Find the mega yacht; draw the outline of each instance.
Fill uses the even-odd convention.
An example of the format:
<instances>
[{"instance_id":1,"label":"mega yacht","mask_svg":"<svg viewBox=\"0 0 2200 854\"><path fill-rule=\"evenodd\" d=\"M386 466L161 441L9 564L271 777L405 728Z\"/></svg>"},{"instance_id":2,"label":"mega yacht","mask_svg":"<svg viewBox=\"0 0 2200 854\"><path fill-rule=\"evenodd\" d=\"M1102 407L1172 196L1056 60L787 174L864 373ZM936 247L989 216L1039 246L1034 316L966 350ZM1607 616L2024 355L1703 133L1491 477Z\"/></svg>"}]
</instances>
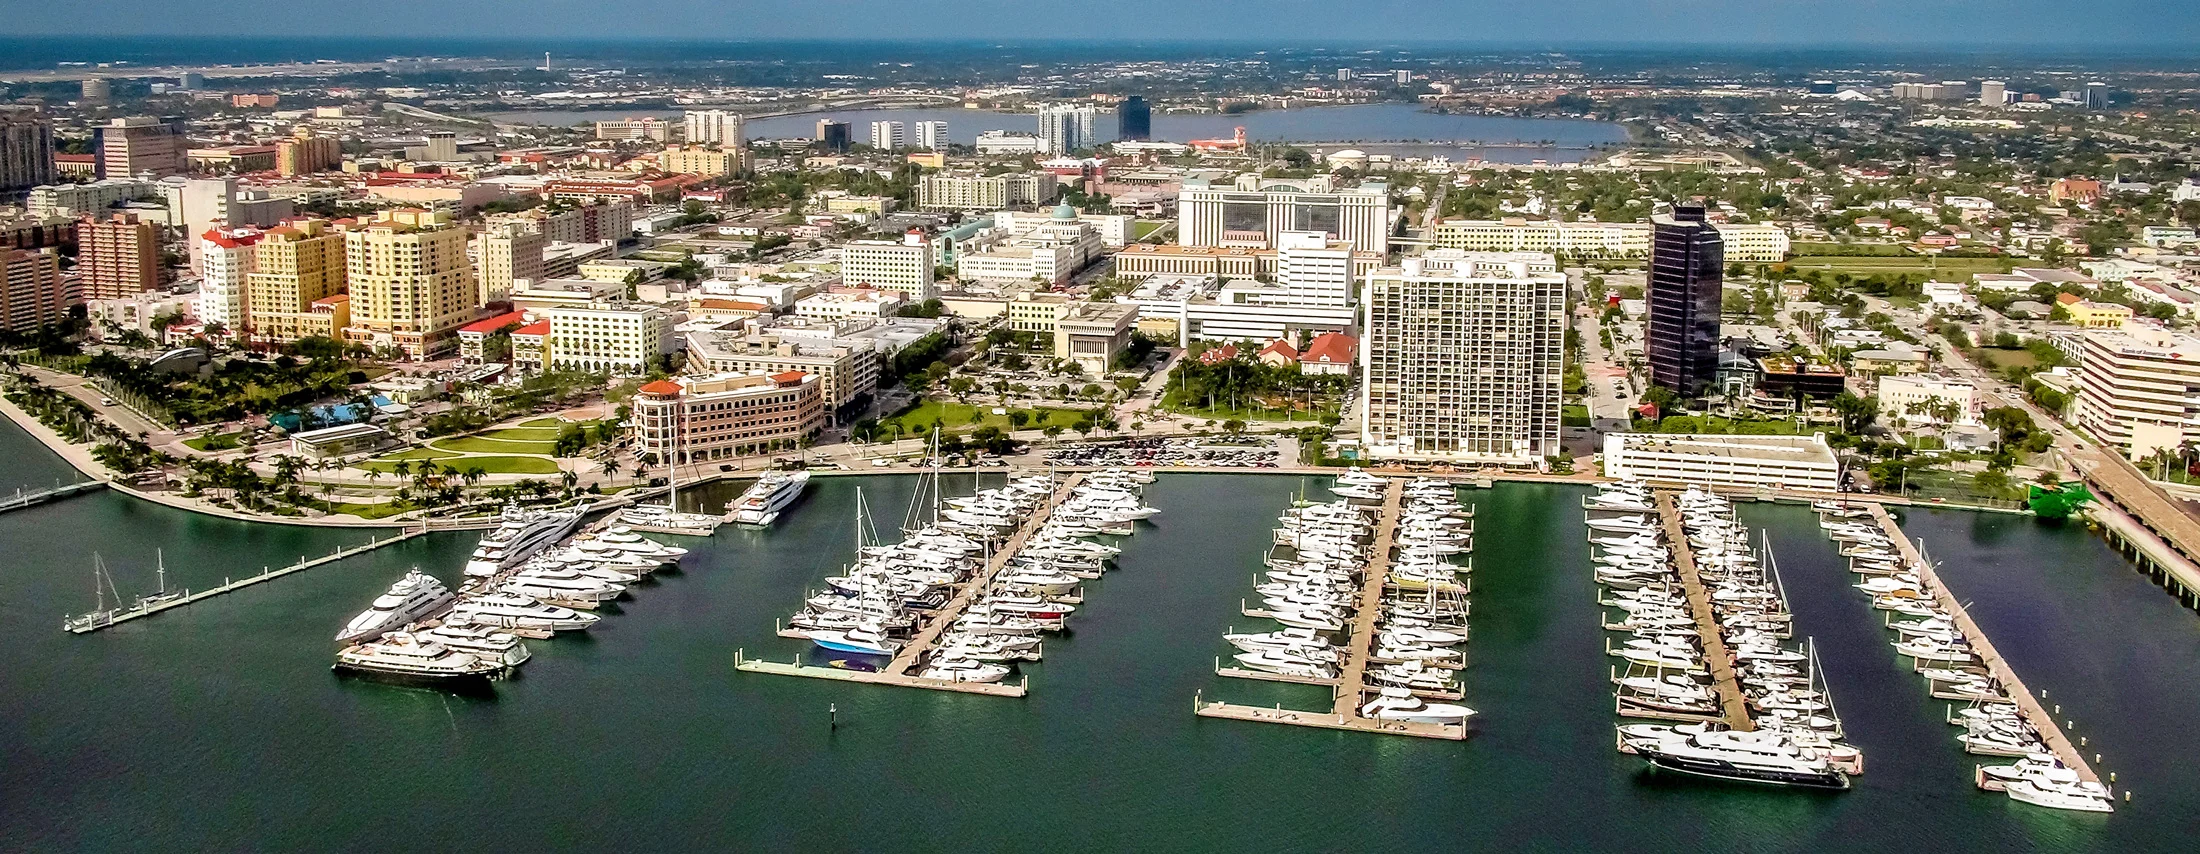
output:
<instances>
[{"instance_id":1,"label":"mega yacht","mask_svg":"<svg viewBox=\"0 0 2200 854\"><path fill-rule=\"evenodd\" d=\"M900 648L901 642L887 637L879 622L867 622L854 629L846 630L821 630L808 632L808 636L817 646L834 651L872 655L891 656Z\"/></svg>"},{"instance_id":2,"label":"mega yacht","mask_svg":"<svg viewBox=\"0 0 2200 854\"><path fill-rule=\"evenodd\" d=\"M508 507L499 526L483 537L465 568L465 574L472 577L488 577L519 564L547 547L572 534L579 526L589 506L584 504L568 510L523 510L515 506Z\"/></svg>"},{"instance_id":3,"label":"mega yacht","mask_svg":"<svg viewBox=\"0 0 2200 854\"><path fill-rule=\"evenodd\" d=\"M452 593L437 579L422 573L417 568L410 571L375 600L372 607L353 618L334 640L352 643L372 640L439 611L453 599Z\"/></svg>"},{"instance_id":4,"label":"mega yacht","mask_svg":"<svg viewBox=\"0 0 2200 854\"><path fill-rule=\"evenodd\" d=\"M922 678L953 682L984 683L998 682L1008 674L1009 670L1006 666L982 662L971 658L942 656L937 658L918 675Z\"/></svg>"},{"instance_id":5,"label":"mega yacht","mask_svg":"<svg viewBox=\"0 0 2200 854\"><path fill-rule=\"evenodd\" d=\"M526 596L509 593L493 593L460 600L451 610L450 622L466 625L553 631L587 629L600 619L598 615L586 613L560 606L546 604Z\"/></svg>"},{"instance_id":6,"label":"mega yacht","mask_svg":"<svg viewBox=\"0 0 2200 854\"><path fill-rule=\"evenodd\" d=\"M487 659L454 649L432 639L421 638L404 632L390 632L378 640L348 646L338 653L335 669L353 671L405 681L439 682L484 677L502 670L505 666L499 660Z\"/></svg>"},{"instance_id":7,"label":"mega yacht","mask_svg":"<svg viewBox=\"0 0 2200 854\"><path fill-rule=\"evenodd\" d=\"M473 626L450 626L446 625L413 632L414 637L433 641L480 658L498 662L507 667L516 667L529 659L531 653L517 637L505 631Z\"/></svg>"},{"instance_id":8,"label":"mega yacht","mask_svg":"<svg viewBox=\"0 0 2200 854\"><path fill-rule=\"evenodd\" d=\"M737 524L766 528L775 522L781 511L800 497L810 478L809 471L781 472L766 472L729 507L729 514Z\"/></svg>"},{"instance_id":9,"label":"mega yacht","mask_svg":"<svg viewBox=\"0 0 2200 854\"><path fill-rule=\"evenodd\" d=\"M1747 783L1844 790L1851 786L1847 774L1834 767L1827 759L1797 747L1781 734L1766 731L1744 732L1717 730L1690 732L1670 731L1651 737L1622 735L1625 745L1644 758L1653 768L1713 779Z\"/></svg>"}]
</instances>

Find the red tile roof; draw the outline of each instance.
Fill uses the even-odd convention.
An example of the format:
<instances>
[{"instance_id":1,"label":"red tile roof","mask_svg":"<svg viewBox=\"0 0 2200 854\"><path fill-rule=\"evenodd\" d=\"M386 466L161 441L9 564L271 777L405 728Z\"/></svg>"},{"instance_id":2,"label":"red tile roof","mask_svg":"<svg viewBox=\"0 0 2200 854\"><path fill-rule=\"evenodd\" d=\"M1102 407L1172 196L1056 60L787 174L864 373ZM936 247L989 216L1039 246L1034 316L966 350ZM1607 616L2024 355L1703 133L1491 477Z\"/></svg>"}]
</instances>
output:
<instances>
[{"instance_id":1,"label":"red tile roof","mask_svg":"<svg viewBox=\"0 0 2200 854\"><path fill-rule=\"evenodd\" d=\"M1198 357L1203 364L1215 364L1233 359L1238 356L1238 348L1233 344L1225 344L1220 347L1212 348L1205 351Z\"/></svg>"},{"instance_id":2,"label":"red tile roof","mask_svg":"<svg viewBox=\"0 0 2200 854\"><path fill-rule=\"evenodd\" d=\"M1276 339L1259 351L1258 356L1265 356L1271 353L1281 354L1284 358L1294 360L1300 357L1299 351L1287 341L1282 339Z\"/></svg>"},{"instance_id":3,"label":"red tile roof","mask_svg":"<svg viewBox=\"0 0 2200 854\"><path fill-rule=\"evenodd\" d=\"M683 393L684 389L680 384L667 380L658 380L643 385L638 389L639 393L662 396L677 396Z\"/></svg>"},{"instance_id":4,"label":"red tile roof","mask_svg":"<svg viewBox=\"0 0 2200 854\"><path fill-rule=\"evenodd\" d=\"M551 330L551 324L547 319L533 323L518 328L511 333L514 337L527 336L539 337L548 335Z\"/></svg>"},{"instance_id":5,"label":"red tile roof","mask_svg":"<svg viewBox=\"0 0 2200 854\"><path fill-rule=\"evenodd\" d=\"M207 230L201 238L226 249L234 249L256 244L263 235L256 230L238 229L225 233L220 227Z\"/></svg>"},{"instance_id":6,"label":"red tile roof","mask_svg":"<svg viewBox=\"0 0 2200 854\"><path fill-rule=\"evenodd\" d=\"M1353 336L1332 332L1316 336L1299 356L1300 361L1319 363L1348 363L1353 361L1355 357L1357 342Z\"/></svg>"},{"instance_id":7,"label":"red tile roof","mask_svg":"<svg viewBox=\"0 0 2200 854\"><path fill-rule=\"evenodd\" d=\"M518 312L503 314L462 326L458 332L465 333L470 332L482 334L492 334L505 327L522 324L526 322L525 314Z\"/></svg>"},{"instance_id":8,"label":"red tile roof","mask_svg":"<svg viewBox=\"0 0 2200 854\"><path fill-rule=\"evenodd\" d=\"M777 384L783 386L798 384L808 375L801 371L787 371L772 375L770 379Z\"/></svg>"}]
</instances>

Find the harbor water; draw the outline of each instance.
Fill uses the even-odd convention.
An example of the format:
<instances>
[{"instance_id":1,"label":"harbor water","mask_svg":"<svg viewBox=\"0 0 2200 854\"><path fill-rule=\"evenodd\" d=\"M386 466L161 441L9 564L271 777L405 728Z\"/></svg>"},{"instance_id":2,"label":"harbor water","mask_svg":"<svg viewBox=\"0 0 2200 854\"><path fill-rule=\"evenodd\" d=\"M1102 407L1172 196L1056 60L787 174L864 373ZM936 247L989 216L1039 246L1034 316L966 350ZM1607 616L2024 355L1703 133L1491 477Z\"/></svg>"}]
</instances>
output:
<instances>
[{"instance_id":1,"label":"harbor water","mask_svg":"<svg viewBox=\"0 0 2200 854\"><path fill-rule=\"evenodd\" d=\"M1465 743L1194 718L1192 698L1324 709L1326 690L1214 677L1224 629L1255 623L1237 613L1279 510L1320 480L1274 475L1165 476L1146 489L1155 524L1123 542L1120 569L1091 584L1067 635L1051 639L1023 700L735 672L733 652L789 659L805 646L773 635L773 625L852 554L857 489L884 530L899 523L914 477L820 477L772 530L724 528L712 539L666 538L694 549L681 568L640 585L593 630L537 642L522 674L473 695L406 689L332 675L333 632L411 565L453 580L476 534L436 534L83 637L59 631L61 615L91 606L91 553L99 552L125 596L151 589L157 548L174 583L196 588L363 540L369 533L212 520L103 491L0 517L0 848L11 850L388 850L479 839L513 850L1096 850L2187 851L2199 810L2200 623L2083 529L1952 510L1905 513L1958 593L2031 685L2048 691L2136 800L2111 816L2053 813L1976 791L1943 711L1886 645L1885 633L1805 507L1744 505L1743 521L1770 528L1800 632L1816 635L1835 699L1868 768L1852 792L1833 795L1727 787L1648 776L1612 749L1611 700L1575 487L1517 484L1462 493L1478 509L1467 704L1481 711ZM44 483L66 472L26 435L0 422L0 487ZM687 500L715 506L739 491L730 483L687 492ZM968 473L946 477L949 494L972 489Z\"/></svg>"}]
</instances>

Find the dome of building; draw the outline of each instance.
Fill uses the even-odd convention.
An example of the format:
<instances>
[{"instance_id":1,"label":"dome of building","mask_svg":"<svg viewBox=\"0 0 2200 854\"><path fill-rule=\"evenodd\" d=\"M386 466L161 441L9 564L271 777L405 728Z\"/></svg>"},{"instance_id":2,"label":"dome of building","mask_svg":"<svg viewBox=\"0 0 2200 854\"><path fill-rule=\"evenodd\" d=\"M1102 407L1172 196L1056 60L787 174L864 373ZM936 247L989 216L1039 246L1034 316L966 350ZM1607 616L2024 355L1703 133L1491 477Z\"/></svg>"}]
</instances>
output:
<instances>
[{"instance_id":1,"label":"dome of building","mask_svg":"<svg viewBox=\"0 0 2200 854\"><path fill-rule=\"evenodd\" d=\"M1075 221L1078 217L1077 211L1072 206L1065 202L1059 205L1052 211L1051 219L1058 221Z\"/></svg>"}]
</instances>

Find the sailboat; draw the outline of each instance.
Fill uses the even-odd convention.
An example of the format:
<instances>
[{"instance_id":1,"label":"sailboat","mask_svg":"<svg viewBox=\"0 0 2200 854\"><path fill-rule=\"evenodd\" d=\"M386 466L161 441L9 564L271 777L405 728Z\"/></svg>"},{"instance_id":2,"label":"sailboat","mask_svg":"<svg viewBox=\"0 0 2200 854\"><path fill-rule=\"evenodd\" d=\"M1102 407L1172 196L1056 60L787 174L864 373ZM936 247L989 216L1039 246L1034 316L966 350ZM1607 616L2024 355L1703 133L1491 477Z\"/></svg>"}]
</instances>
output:
<instances>
[{"instance_id":1,"label":"sailboat","mask_svg":"<svg viewBox=\"0 0 2200 854\"><path fill-rule=\"evenodd\" d=\"M158 582L157 590L150 594L141 595L137 600L135 607L141 609L181 599L187 595L187 590L169 590L166 584L165 575L164 557L162 550L156 549L156 571Z\"/></svg>"},{"instance_id":2,"label":"sailboat","mask_svg":"<svg viewBox=\"0 0 2200 854\"><path fill-rule=\"evenodd\" d=\"M111 576L105 567L101 555L94 552L94 572L95 606L92 612L64 619L64 629L73 632L84 632L110 624L121 613L119 609L122 599L115 589ZM114 597L114 607L108 606L107 597L110 592Z\"/></svg>"}]
</instances>

